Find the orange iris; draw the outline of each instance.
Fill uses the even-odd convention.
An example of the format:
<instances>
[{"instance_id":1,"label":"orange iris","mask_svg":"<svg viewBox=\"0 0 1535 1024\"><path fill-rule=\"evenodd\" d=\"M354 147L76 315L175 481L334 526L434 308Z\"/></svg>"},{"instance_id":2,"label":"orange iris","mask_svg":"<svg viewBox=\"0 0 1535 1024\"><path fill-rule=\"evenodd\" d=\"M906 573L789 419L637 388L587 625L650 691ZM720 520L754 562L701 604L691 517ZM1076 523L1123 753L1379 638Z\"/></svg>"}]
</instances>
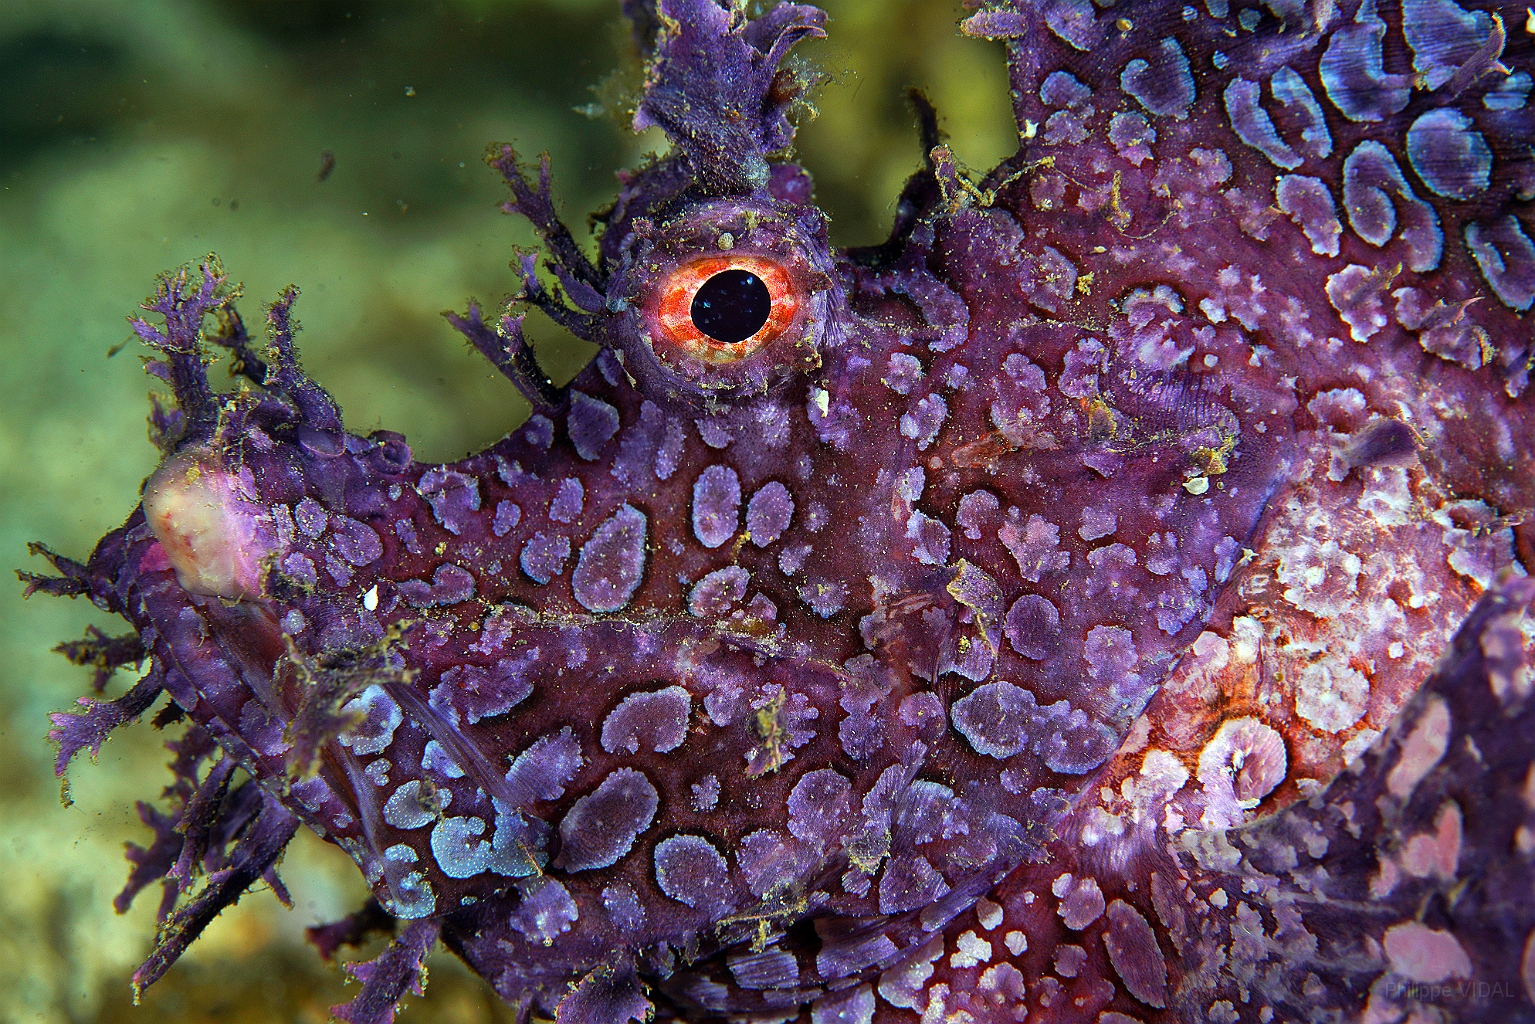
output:
<instances>
[{"instance_id":1,"label":"orange iris","mask_svg":"<svg viewBox=\"0 0 1535 1024\"><path fill-rule=\"evenodd\" d=\"M663 280L657 317L667 339L695 358L711 364L729 364L748 358L782 335L796 321L801 305L799 291L787 270L775 261L761 256L741 254L700 257L676 268ZM755 333L741 341L732 343L718 341L704 334L694 323L692 312L693 301L700 288L714 276L729 270L739 270L754 274L766 287L772 302L767 319Z\"/></svg>"}]
</instances>

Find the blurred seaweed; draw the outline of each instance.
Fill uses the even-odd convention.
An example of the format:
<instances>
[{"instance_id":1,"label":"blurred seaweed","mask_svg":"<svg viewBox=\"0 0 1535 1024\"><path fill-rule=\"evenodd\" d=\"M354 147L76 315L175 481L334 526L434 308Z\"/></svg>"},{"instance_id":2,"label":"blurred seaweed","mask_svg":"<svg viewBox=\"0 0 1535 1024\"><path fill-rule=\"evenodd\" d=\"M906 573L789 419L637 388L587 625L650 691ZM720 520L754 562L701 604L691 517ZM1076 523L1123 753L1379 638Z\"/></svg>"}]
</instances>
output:
<instances>
[{"instance_id":1,"label":"blurred seaweed","mask_svg":"<svg viewBox=\"0 0 1535 1024\"><path fill-rule=\"evenodd\" d=\"M436 3L215 0L10 0L0 7L0 465L0 547L20 567L31 539L82 556L93 539L121 521L157 454L144 435L146 382L126 322L160 271L214 251L245 288L248 319L288 283L299 285L305 366L339 398L354 431L384 426L407 433L419 457L449 459L497 439L527 415L525 403L436 313L474 296L494 304L516 285L506 261L534 239L525 225L495 213L502 187L479 159L487 142L504 139L551 154L565 210L601 209L614 191L613 173L664 141L626 127L639 69L614 0L440 0ZM127 871L123 843L148 841L133 802L155 778L170 781L159 744L177 731L126 730L71 774L70 804L60 806L46 717L89 689L90 673L50 653L50 642L107 622L86 603L20 603L22 584L10 583L0 631L0 831L0 1022L100 1021L324 1021L327 1006L345 998L342 972L302 948L304 927L341 917L363 901L364 885L346 856L303 831L282 867L295 909L257 892L217 922L186 958L134 1008L127 979L153 938L155 900L148 894L122 917L110 909ZM954 35L960 5L942 0L829 0L830 38L802 48L823 82L802 116L798 147L840 245L881 241L902 182L920 158L906 89L916 85L935 101L959 158L985 169L1016 148L1000 48ZM511 1011L445 953L436 954L430 995L405 1020L511 1021ZM544 366L563 381L588 359L590 350L546 321L529 324ZM106 684L113 697L133 683L130 668Z\"/></svg>"}]
</instances>

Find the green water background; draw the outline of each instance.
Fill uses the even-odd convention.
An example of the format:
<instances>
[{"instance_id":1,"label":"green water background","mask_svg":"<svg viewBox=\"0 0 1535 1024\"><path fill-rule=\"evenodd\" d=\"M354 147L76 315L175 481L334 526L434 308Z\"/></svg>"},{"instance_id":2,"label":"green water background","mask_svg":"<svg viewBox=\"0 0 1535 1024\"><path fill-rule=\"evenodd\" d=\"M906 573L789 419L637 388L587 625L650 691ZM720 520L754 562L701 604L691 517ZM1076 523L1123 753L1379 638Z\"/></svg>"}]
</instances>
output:
<instances>
[{"instance_id":1,"label":"green water background","mask_svg":"<svg viewBox=\"0 0 1535 1024\"><path fill-rule=\"evenodd\" d=\"M527 415L525 404L438 315L474 296L494 306L514 287L510 247L535 241L522 222L496 212L505 189L480 159L488 141L513 141L523 153L550 152L565 216L580 236L587 214L612 200L614 172L665 141L632 135L625 121L639 72L615 1L351 3L160 0L8 0L0 6L0 481L0 564L45 570L24 548L35 539L77 558L126 517L157 457L144 432L149 384L125 322L163 270L216 251L247 294L240 307L252 329L283 285L297 284L305 368L341 401L350 430L400 429L422 460L451 460L500 438ZM61 806L46 718L88 690L88 675L49 650L93 623L113 633L125 628L82 602L20 597L21 584L9 578L0 590L0 1023L325 1021L325 1008L357 991L302 944L302 928L353 910L366 893L350 859L303 832L282 866L296 905L285 911L268 892L255 892L222 918L136 1009L126 980L153 940L157 885L121 917L110 906L126 874L123 842L148 840L133 808L167 783L162 735L143 724L117 733L94 763L83 757L71 773L73 806ZM877 243L887 233L898 188L920 158L904 89L916 84L933 97L961 161L984 170L1016 148L1000 46L957 37L958 5L940 0L828 1L831 38L802 45L797 53L825 76L797 141L839 245ZM410 1007L401 1021L510 1021L513 1015L447 954L435 953L430 997ZM529 331L553 377L567 380L592 350L536 318ZM324 152L334 153L334 172L318 180ZM125 671L108 688L113 697L132 682Z\"/></svg>"}]
</instances>

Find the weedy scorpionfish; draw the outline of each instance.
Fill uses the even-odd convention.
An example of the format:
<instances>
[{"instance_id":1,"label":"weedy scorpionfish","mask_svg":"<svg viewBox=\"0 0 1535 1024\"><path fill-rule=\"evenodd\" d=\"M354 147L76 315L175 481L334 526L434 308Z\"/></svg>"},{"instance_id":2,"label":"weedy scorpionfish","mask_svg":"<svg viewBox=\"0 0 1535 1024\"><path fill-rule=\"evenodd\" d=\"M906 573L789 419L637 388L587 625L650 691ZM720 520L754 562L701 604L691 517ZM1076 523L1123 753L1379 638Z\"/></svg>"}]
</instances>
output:
<instances>
[{"instance_id":1,"label":"weedy scorpionfish","mask_svg":"<svg viewBox=\"0 0 1535 1024\"><path fill-rule=\"evenodd\" d=\"M165 457L131 516L82 563L39 547L59 575L28 577L32 590L87 597L134 628L68 646L103 679L121 664L148 664L127 695L54 716L59 766L157 705L162 724L183 717L166 809L150 808L122 903L159 880L162 932L135 985L151 985L222 908L265 879L301 826L346 850L372 886L371 905L312 936L326 955L376 929L395 934L338 1018L387 1023L440 940L528 1019L587 1024L658 1020L887 1024L1535 1020L1535 631L1532 361L1535 14L1456 0L1211 0L1177 3L1003 0L972 8L960 31L1006 43L1019 150L984 178L959 167L916 96L925 161L900 194L888 242L835 251L793 150L793 110L815 83L788 52L825 25L811 5L625 0L647 71L633 125L664 129L669 153L625 173L588 246L563 225L549 193L550 169L495 146L487 157L545 246L520 260L522 291L497 315L473 305L451 322L534 403L535 413L501 442L456 464L421 465L397 432L357 435L297 359L290 289L267 309L268 347L254 347L217 262L167 275L134 326L172 395L150 418ZM520 329L533 306L597 349L568 387L549 383ZM223 351L238 387L215 391L205 368Z\"/></svg>"}]
</instances>

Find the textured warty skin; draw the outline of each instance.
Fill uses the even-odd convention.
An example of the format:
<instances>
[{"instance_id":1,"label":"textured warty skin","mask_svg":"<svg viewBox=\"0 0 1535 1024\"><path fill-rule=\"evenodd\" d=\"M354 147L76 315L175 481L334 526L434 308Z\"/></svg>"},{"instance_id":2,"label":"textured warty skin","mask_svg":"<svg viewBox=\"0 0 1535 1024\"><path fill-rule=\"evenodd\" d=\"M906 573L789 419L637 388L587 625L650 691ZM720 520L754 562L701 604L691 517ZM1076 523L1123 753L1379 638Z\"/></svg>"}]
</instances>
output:
<instances>
[{"instance_id":1,"label":"textured warty skin","mask_svg":"<svg viewBox=\"0 0 1535 1024\"><path fill-rule=\"evenodd\" d=\"M1440 0L1162 4L1014 0L970 12L961 31L1006 42L1020 150L983 179L959 169L918 99L928 159L900 197L892 239L876 249L832 251L805 172L788 160L792 109L812 83L783 58L825 21L817 8L781 4L754 20L705 0L627 1L649 74L634 126L665 129L671 155L624 175L591 260L553 212L547 175L498 146L487 157L547 244L506 316L450 318L536 405L528 422L488 450L451 465L420 465L397 433L356 436L296 360L289 290L268 311L269 349L254 351L215 262L167 276L135 325L175 397L151 418L166 457L132 515L82 564L44 550L60 574L30 584L123 614L135 632L70 647L100 672L147 659L149 670L126 696L55 716L60 765L163 699L162 723L184 715L167 809L141 808L154 833L121 900L161 880L163 931L136 984L158 979L216 912L264 877L300 826L354 857L377 903L313 936L326 955L380 926L396 933L340 1019L385 1023L440 939L528 1017L578 1024L657 1020L886 1024L1038 1022L1509 1021L1535 1019L1535 705L1528 567L1535 556L1531 305L1535 300L1532 15ZM746 342L714 342L688 320L690 289L722 268L748 268L773 292L772 317ZM539 306L598 350L567 388L547 382L520 333L519 305ZM204 355L224 348L245 379L234 393L209 388Z\"/></svg>"}]
</instances>

